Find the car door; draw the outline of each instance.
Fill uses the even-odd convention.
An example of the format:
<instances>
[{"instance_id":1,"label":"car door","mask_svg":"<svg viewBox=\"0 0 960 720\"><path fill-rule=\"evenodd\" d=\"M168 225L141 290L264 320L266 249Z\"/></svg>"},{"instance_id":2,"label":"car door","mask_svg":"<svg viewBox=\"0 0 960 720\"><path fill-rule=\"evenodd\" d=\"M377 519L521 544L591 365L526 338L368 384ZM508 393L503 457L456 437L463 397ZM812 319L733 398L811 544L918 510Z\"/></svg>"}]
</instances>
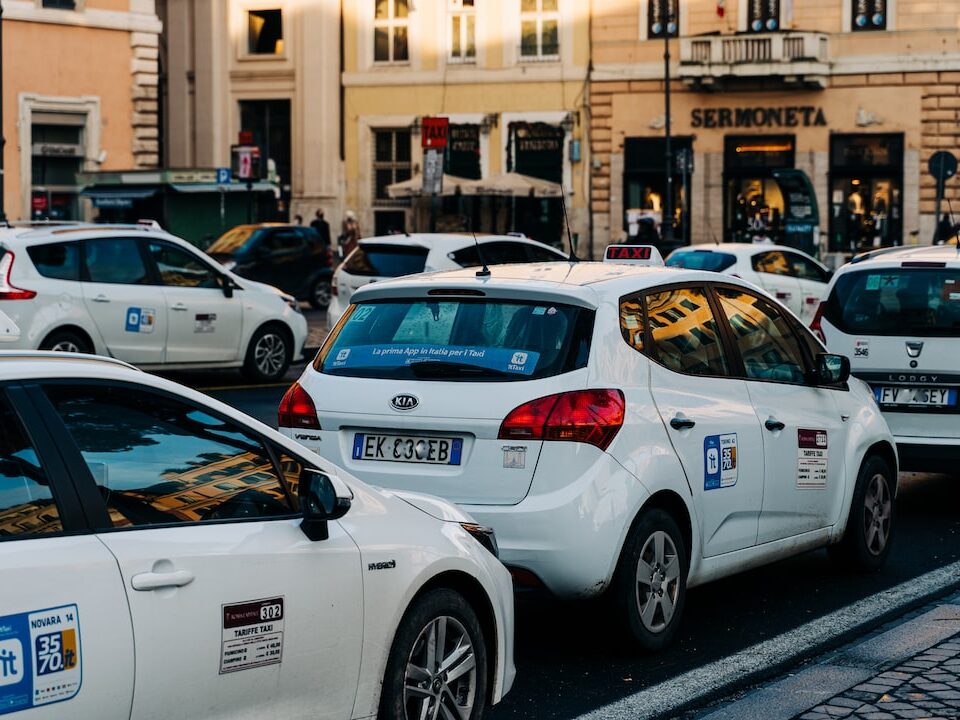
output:
<instances>
[{"instance_id":1,"label":"car door","mask_svg":"<svg viewBox=\"0 0 960 720\"><path fill-rule=\"evenodd\" d=\"M799 317L805 326L809 325L815 315L820 302L830 278L830 272L810 258L795 252L785 252L793 274L799 280L801 299Z\"/></svg>"},{"instance_id":2,"label":"car door","mask_svg":"<svg viewBox=\"0 0 960 720\"><path fill-rule=\"evenodd\" d=\"M650 384L653 397L690 484L700 515L703 557L708 557L750 547L755 545L763 495L763 452L759 426L744 379L735 376L716 321L716 313L703 286L672 286L647 292L643 297L649 336L647 353L655 362L651 363Z\"/></svg>"},{"instance_id":3,"label":"car door","mask_svg":"<svg viewBox=\"0 0 960 720\"><path fill-rule=\"evenodd\" d=\"M793 275L793 271L786 254L781 249L759 252L751 258L752 267L758 275L761 286L780 302L799 316L801 312L802 301L800 281Z\"/></svg>"},{"instance_id":4,"label":"car door","mask_svg":"<svg viewBox=\"0 0 960 720\"><path fill-rule=\"evenodd\" d=\"M231 298L224 293L219 272L196 255L165 240L148 240L148 253L155 270L155 277L160 284L163 303L169 316L164 362L172 363L227 362L239 358L243 312L242 291L236 291Z\"/></svg>"},{"instance_id":5,"label":"car door","mask_svg":"<svg viewBox=\"0 0 960 720\"><path fill-rule=\"evenodd\" d=\"M723 318L736 345L749 394L759 422L763 426L764 470L763 504L759 524L758 543L769 542L830 526L838 520L845 489L844 449L847 439L847 431L835 397L840 390L809 385L813 359L800 343L808 340L798 335L801 331L782 310L763 298L745 289L731 286L718 286L716 290ZM810 338L811 348L817 344Z\"/></svg>"},{"instance_id":6,"label":"car door","mask_svg":"<svg viewBox=\"0 0 960 720\"><path fill-rule=\"evenodd\" d=\"M127 362L145 364L162 362L167 336L167 306L151 286L150 274L136 238L89 238L83 241L82 289L85 307L93 321L110 355Z\"/></svg>"},{"instance_id":7,"label":"car door","mask_svg":"<svg viewBox=\"0 0 960 720\"><path fill-rule=\"evenodd\" d=\"M94 717L109 720L127 720L130 714L134 677L134 642L126 597L115 559L95 535L87 533L80 503L57 451L55 439L48 435L22 387L9 387L0 392L0 715L33 709L16 717Z\"/></svg>"},{"instance_id":8,"label":"car door","mask_svg":"<svg viewBox=\"0 0 960 720\"><path fill-rule=\"evenodd\" d=\"M128 598L136 642L136 676L132 716L138 719L237 718L348 718L355 700L362 638L362 582L358 547L337 522L329 523L329 538L313 543L302 533L297 507L298 460L278 450L269 440L205 407L134 384L74 383L46 383L37 402L48 401L63 425L63 451L83 482L95 487L103 501L96 521L101 542L116 556Z\"/></svg>"}]
</instances>

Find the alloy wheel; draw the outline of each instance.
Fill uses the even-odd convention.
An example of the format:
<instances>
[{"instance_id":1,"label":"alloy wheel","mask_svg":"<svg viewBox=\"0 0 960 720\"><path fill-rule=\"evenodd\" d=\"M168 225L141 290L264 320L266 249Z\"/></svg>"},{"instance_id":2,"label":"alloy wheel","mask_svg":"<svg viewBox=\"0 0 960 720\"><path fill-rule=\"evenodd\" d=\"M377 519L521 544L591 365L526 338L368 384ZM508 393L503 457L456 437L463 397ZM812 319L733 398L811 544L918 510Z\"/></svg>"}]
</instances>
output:
<instances>
[{"instance_id":1,"label":"alloy wheel","mask_svg":"<svg viewBox=\"0 0 960 720\"><path fill-rule=\"evenodd\" d=\"M254 349L254 362L259 372L266 377L271 377L278 374L286 361L286 344L283 338L275 333L266 333L258 340Z\"/></svg>"},{"instance_id":2,"label":"alloy wheel","mask_svg":"<svg viewBox=\"0 0 960 720\"><path fill-rule=\"evenodd\" d=\"M441 616L432 620L420 633L408 658L404 680L404 708L408 720L468 720L471 716L476 699L477 685L477 664L474 646L466 629L459 620L450 616Z\"/></svg>"},{"instance_id":3,"label":"alloy wheel","mask_svg":"<svg viewBox=\"0 0 960 720\"><path fill-rule=\"evenodd\" d=\"M329 283L323 282L319 282L315 285L313 294L314 302L317 306L322 307L328 306L331 300L331 287Z\"/></svg>"},{"instance_id":4,"label":"alloy wheel","mask_svg":"<svg viewBox=\"0 0 960 720\"><path fill-rule=\"evenodd\" d=\"M670 623L675 614L680 591L680 578L681 562L675 545L669 534L661 530L657 530L648 537L640 553L636 573L636 601L641 620L645 628L652 633L662 632Z\"/></svg>"},{"instance_id":5,"label":"alloy wheel","mask_svg":"<svg viewBox=\"0 0 960 720\"><path fill-rule=\"evenodd\" d=\"M878 556L884 551L890 536L892 515L892 501L889 486L885 475L877 473L873 476L868 484L864 498L864 508L863 523L864 537L867 550L873 555Z\"/></svg>"},{"instance_id":6,"label":"alloy wheel","mask_svg":"<svg viewBox=\"0 0 960 720\"><path fill-rule=\"evenodd\" d=\"M77 343L71 340L61 340L53 345L50 349L51 351L75 353L80 353L81 349Z\"/></svg>"}]
</instances>

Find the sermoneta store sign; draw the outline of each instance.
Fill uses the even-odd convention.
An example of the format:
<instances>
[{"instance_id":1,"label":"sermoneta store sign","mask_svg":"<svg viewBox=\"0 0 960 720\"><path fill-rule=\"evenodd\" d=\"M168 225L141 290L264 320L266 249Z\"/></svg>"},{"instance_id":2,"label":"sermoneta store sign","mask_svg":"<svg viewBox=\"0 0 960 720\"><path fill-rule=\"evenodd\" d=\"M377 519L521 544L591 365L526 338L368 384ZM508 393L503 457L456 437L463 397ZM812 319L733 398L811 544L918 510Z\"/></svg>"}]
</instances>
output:
<instances>
[{"instance_id":1,"label":"sermoneta store sign","mask_svg":"<svg viewBox=\"0 0 960 720\"><path fill-rule=\"evenodd\" d=\"M787 127L807 127L826 126L827 122L823 110L813 106L793 106L791 107L763 107L692 109L691 114L691 127L696 128L764 128Z\"/></svg>"}]
</instances>

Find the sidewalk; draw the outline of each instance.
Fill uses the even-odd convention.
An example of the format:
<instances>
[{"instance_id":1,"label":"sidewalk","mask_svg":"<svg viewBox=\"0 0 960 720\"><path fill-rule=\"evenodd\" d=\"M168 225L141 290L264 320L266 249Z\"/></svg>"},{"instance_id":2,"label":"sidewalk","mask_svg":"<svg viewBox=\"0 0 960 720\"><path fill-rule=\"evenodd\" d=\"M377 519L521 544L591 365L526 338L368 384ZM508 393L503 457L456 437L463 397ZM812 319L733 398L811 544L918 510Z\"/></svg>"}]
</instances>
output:
<instances>
[{"instance_id":1,"label":"sidewalk","mask_svg":"<svg viewBox=\"0 0 960 720\"><path fill-rule=\"evenodd\" d=\"M813 660L781 678L686 716L700 720L827 720L846 718L853 720L897 720L901 718L960 718L960 597L959 593L893 621L872 634Z\"/></svg>"}]
</instances>

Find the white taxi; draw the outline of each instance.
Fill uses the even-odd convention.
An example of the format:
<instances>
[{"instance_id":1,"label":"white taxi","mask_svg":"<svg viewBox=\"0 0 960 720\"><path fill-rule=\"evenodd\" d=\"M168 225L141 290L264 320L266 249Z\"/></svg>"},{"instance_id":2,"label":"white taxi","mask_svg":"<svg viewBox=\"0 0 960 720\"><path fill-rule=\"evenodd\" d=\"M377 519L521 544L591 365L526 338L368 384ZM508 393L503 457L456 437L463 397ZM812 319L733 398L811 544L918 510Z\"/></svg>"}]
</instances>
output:
<instances>
[{"instance_id":1,"label":"white taxi","mask_svg":"<svg viewBox=\"0 0 960 720\"><path fill-rule=\"evenodd\" d=\"M478 719L509 690L513 679L513 596L509 573L496 558L495 538L460 510L439 498L375 490L271 429L209 397L107 358L42 352L0 352L0 715L11 717L192 720L196 718L277 718L415 720L425 717Z\"/></svg>"},{"instance_id":2,"label":"white taxi","mask_svg":"<svg viewBox=\"0 0 960 720\"><path fill-rule=\"evenodd\" d=\"M318 354L280 404L279 425L289 435L375 485L428 492L456 502L480 522L495 529L503 559L519 583L541 583L561 597L587 597L612 589L625 623L643 648L662 648L678 629L686 588L816 547L832 546L834 554L865 568L880 568L890 550L898 461L893 439L867 385L848 376L849 361L830 353L785 309L747 281L703 271L618 264L564 262L452 271L403 278L362 287ZM651 253L641 249L638 261L651 263Z\"/></svg>"},{"instance_id":3,"label":"white taxi","mask_svg":"<svg viewBox=\"0 0 960 720\"><path fill-rule=\"evenodd\" d=\"M0 308L20 327L21 335L13 348L69 351L109 355L147 369L241 368L252 381L267 382L282 378L292 360L301 358L308 327L295 299L277 289L239 277L186 242L156 228L144 225L40 225L0 228Z\"/></svg>"}]
</instances>

